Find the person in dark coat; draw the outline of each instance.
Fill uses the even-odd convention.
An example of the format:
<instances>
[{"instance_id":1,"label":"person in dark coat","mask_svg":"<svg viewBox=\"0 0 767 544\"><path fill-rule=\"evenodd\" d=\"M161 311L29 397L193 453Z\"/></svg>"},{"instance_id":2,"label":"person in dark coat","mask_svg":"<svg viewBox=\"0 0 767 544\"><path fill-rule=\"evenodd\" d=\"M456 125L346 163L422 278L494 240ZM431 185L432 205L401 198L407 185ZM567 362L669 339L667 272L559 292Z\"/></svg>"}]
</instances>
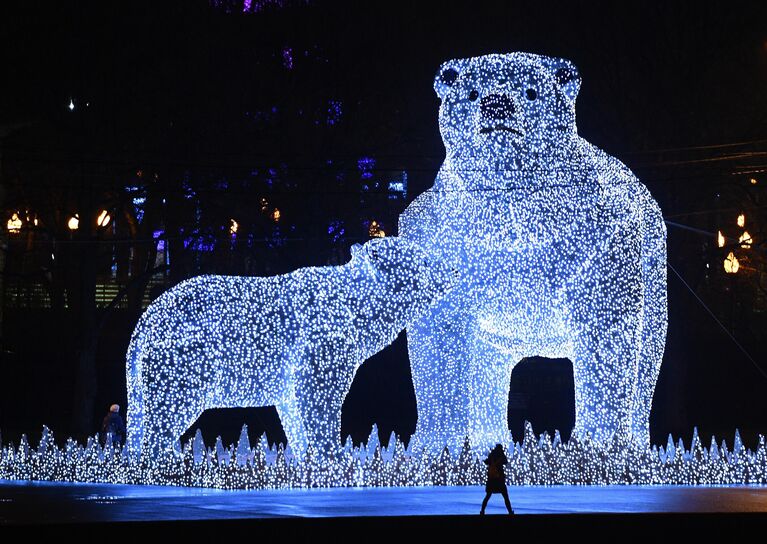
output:
<instances>
[{"instance_id":1,"label":"person in dark coat","mask_svg":"<svg viewBox=\"0 0 767 544\"><path fill-rule=\"evenodd\" d=\"M487 504L491 495L497 493L501 493L504 499L509 514L513 514L514 512L511 506L505 479L505 475L504 466L508 464L508 460L501 445L497 443L495 447L483 462L488 465L487 474L487 482L485 487L486 495L482 503L480 514L484 515Z\"/></svg>"},{"instance_id":2,"label":"person in dark coat","mask_svg":"<svg viewBox=\"0 0 767 544\"><path fill-rule=\"evenodd\" d=\"M111 433L112 446L118 446L124 442L125 432L125 427L122 419L119 414L119 405L113 404L110 408L109 413L104 417L101 428L102 438L101 437L102 442L106 442L107 434Z\"/></svg>"}]
</instances>

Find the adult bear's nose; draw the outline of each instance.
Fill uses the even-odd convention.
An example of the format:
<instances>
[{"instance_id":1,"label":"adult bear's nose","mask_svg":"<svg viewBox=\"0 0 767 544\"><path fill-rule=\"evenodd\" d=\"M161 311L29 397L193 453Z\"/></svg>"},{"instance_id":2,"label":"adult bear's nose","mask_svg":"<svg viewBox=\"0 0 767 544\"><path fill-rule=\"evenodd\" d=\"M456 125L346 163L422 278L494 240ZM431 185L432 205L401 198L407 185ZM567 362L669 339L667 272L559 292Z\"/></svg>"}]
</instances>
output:
<instances>
[{"instance_id":1,"label":"adult bear's nose","mask_svg":"<svg viewBox=\"0 0 767 544\"><path fill-rule=\"evenodd\" d=\"M514 105L510 97L504 94L492 94L482 98L480 105L480 109L481 115L484 119L491 120L506 119L511 117L515 111Z\"/></svg>"}]
</instances>

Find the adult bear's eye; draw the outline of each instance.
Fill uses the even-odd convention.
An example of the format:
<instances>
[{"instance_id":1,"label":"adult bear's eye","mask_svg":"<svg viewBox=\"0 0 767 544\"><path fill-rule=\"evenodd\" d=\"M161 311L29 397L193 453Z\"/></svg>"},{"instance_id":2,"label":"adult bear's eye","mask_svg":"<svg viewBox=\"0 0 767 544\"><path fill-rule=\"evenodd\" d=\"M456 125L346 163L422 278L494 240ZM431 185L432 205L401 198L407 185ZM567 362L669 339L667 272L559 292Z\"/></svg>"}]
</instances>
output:
<instances>
[{"instance_id":1,"label":"adult bear's eye","mask_svg":"<svg viewBox=\"0 0 767 544\"><path fill-rule=\"evenodd\" d=\"M537 97L537 93L535 89L530 88L526 90L526 96L529 100L534 101Z\"/></svg>"},{"instance_id":2,"label":"adult bear's eye","mask_svg":"<svg viewBox=\"0 0 767 544\"><path fill-rule=\"evenodd\" d=\"M469 94L469 98L471 101L475 101L478 98L479 94L477 90L472 90Z\"/></svg>"}]
</instances>

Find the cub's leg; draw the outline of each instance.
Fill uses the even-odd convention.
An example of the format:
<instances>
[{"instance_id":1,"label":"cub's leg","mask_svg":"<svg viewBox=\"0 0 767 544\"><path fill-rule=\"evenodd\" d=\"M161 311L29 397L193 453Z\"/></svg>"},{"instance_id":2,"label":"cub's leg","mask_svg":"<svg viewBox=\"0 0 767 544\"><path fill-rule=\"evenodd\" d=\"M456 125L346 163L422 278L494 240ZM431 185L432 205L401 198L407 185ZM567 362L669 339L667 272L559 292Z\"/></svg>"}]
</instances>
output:
<instances>
[{"instance_id":1,"label":"cub's leg","mask_svg":"<svg viewBox=\"0 0 767 544\"><path fill-rule=\"evenodd\" d=\"M344 399L351 386L356 359L356 347L352 340L338 334L338 331L318 331L303 342L303 347L300 351L300 361L294 373L297 410L305 425L307 440L316 447L317 451L330 456L337 454L341 449L341 411Z\"/></svg>"},{"instance_id":2,"label":"cub's leg","mask_svg":"<svg viewBox=\"0 0 767 544\"><path fill-rule=\"evenodd\" d=\"M295 455L300 455L304 453L308 445L307 433L301 412L299 408L295 379L291 376L286 381L286 388L283 399L276 403L276 408L286 436L288 444Z\"/></svg>"}]
</instances>

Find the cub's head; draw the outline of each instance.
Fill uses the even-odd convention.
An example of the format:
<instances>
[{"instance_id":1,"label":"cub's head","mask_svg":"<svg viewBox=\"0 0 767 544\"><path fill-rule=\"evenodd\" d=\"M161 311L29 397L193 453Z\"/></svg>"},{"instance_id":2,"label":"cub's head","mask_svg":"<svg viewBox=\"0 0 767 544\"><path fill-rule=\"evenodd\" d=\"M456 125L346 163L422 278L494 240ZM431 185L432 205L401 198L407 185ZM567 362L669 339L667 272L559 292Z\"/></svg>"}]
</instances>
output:
<instances>
[{"instance_id":1,"label":"cub's head","mask_svg":"<svg viewBox=\"0 0 767 544\"><path fill-rule=\"evenodd\" d=\"M410 305L425 307L431 304L454 287L458 280L458 273L438 259L430 255L414 243L398 237L373 238L363 245L356 244L351 248L352 258L351 262L358 278L363 279L365 284L374 285L379 294L387 297L394 303L400 301Z\"/></svg>"},{"instance_id":2,"label":"cub's head","mask_svg":"<svg viewBox=\"0 0 767 544\"><path fill-rule=\"evenodd\" d=\"M453 60L443 63L434 80L434 88L440 98L439 125L449 160L457 167L487 170L500 170L513 169L515 158L523 163L528 155L544 156L567 144L576 136L575 103L580 84L580 77L575 66L565 59L553 58L526 53L515 52L508 54L494 54L471 58Z\"/></svg>"}]
</instances>

